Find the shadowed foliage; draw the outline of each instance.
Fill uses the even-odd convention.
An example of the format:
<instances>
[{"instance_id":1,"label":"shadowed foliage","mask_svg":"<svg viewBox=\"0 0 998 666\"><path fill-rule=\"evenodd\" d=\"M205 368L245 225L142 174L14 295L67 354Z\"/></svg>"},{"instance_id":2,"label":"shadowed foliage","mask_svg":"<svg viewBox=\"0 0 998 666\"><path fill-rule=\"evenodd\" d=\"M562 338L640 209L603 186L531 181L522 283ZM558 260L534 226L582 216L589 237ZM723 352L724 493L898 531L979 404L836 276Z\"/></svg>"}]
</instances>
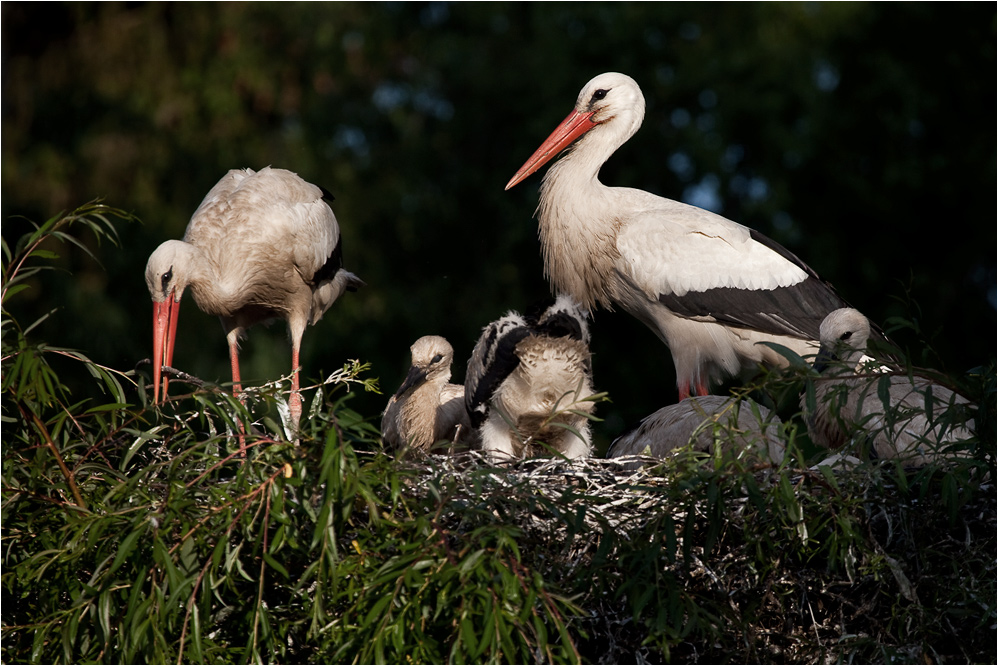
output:
<instances>
[{"instance_id":1,"label":"shadowed foliage","mask_svg":"<svg viewBox=\"0 0 998 666\"><path fill-rule=\"evenodd\" d=\"M995 372L992 366L958 379L977 405L977 436L962 444L967 455L912 471L892 462L865 461L846 471L809 467L799 414L780 427L789 454L780 466L690 452L629 472L612 460L531 459L495 468L478 452L397 460L382 452L377 430L352 407L359 395L377 390L368 365L350 361L310 390L300 443L288 443L276 415L286 411L287 378L248 390L246 407L210 383L185 375L165 405L150 406L142 372L114 370L73 352L32 341L36 326L23 327L8 309L28 280L59 259L45 242L81 243L70 231L82 227L91 240L114 241L113 219L130 216L101 204L90 204L47 221L10 248L4 240L2 348L3 490L2 656L4 663L595 663L689 661L745 663L887 662L990 663L996 658ZM817 376L801 364L741 389L776 404L796 399ZM56 366L65 361L84 370L100 399L75 399L61 380ZM240 448L237 421L248 434Z\"/></svg>"}]
</instances>

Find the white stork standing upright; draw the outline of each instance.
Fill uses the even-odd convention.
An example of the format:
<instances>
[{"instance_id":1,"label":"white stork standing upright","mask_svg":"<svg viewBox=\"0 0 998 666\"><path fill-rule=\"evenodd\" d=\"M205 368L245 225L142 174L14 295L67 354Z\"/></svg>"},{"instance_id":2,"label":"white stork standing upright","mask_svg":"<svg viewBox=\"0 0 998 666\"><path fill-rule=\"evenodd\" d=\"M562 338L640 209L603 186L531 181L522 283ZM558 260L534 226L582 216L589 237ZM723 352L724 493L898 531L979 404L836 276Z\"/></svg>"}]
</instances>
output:
<instances>
[{"instance_id":1,"label":"white stork standing upright","mask_svg":"<svg viewBox=\"0 0 998 666\"><path fill-rule=\"evenodd\" d=\"M297 428L301 414L299 374L299 349L306 325L315 324L345 290L355 290L364 284L357 276L343 269L340 231L332 210L324 199L332 197L323 189L286 170L267 167L256 172L250 169L231 170L210 190L192 217L182 241L170 240L160 245L148 259L145 277L154 305L154 342L153 367L154 401L159 402L162 365L171 366L180 301L187 288L203 312L219 316L228 342L235 395L242 392L238 358L238 342L249 326L278 317L287 320L292 347L292 388L289 403L293 427ZM168 380L163 376L162 389L165 397Z\"/></svg>"},{"instance_id":2,"label":"white stork standing upright","mask_svg":"<svg viewBox=\"0 0 998 666\"><path fill-rule=\"evenodd\" d=\"M877 362L861 364L871 331L869 320L855 309L843 308L830 313L821 324L820 335L821 347L813 367L822 377L815 382L815 410L810 410L806 392L801 398L801 405L812 441L823 447L837 449L851 442L871 443L871 453L881 459L901 458L913 465L923 465L930 460L939 460L945 457L942 449L972 437L975 424L970 414L975 408L966 398L939 384L924 377L883 373L890 368L880 367ZM963 456L966 452L957 451L954 456Z\"/></svg>"},{"instance_id":3,"label":"white stork standing upright","mask_svg":"<svg viewBox=\"0 0 998 666\"><path fill-rule=\"evenodd\" d=\"M598 179L599 170L609 157L639 129L644 115L644 98L634 79L619 73L604 73L591 80L580 92L575 108L512 178L505 189L513 187L575 141L574 149L550 168L542 181L538 217L545 271L554 293L568 293L586 308L616 304L651 328L670 348L676 368L680 396L706 395L710 384L760 363L785 365L784 357L759 342L777 342L802 355L816 352L819 324L827 314L846 303L796 256L762 234L707 211L636 189L604 186Z\"/></svg>"},{"instance_id":4,"label":"white stork standing upright","mask_svg":"<svg viewBox=\"0 0 998 666\"><path fill-rule=\"evenodd\" d=\"M541 453L552 449L571 459L589 457L591 450L591 427L587 417L594 409L588 324L581 309L570 297L562 295L549 307L537 316L511 312L486 326L469 359L465 388L465 401L473 426L478 429L482 449L497 459L508 459Z\"/></svg>"},{"instance_id":5,"label":"white stork standing upright","mask_svg":"<svg viewBox=\"0 0 998 666\"><path fill-rule=\"evenodd\" d=\"M449 383L454 352L451 344L441 336L431 335L419 338L411 347L411 365L406 377L397 391L390 399L382 419L382 438L387 445L397 450L407 448L419 451L429 451L435 443L442 441L469 447L477 443L477 438L465 405L465 389L462 384Z\"/></svg>"}]
</instances>

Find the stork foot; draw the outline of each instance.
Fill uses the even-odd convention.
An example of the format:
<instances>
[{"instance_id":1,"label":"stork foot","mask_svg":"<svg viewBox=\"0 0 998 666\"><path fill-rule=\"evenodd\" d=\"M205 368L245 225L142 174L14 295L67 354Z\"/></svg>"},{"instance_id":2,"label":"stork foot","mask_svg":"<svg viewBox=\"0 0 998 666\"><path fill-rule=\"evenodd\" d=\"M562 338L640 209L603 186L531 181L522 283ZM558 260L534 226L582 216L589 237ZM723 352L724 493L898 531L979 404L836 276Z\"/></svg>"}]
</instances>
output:
<instances>
[{"instance_id":1,"label":"stork foot","mask_svg":"<svg viewBox=\"0 0 998 666\"><path fill-rule=\"evenodd\" d=\"M302 401L301 394L297 391L292 391L289 397L289 405L290 417L288 427L289 435L293 435L297 441L298 430L301 422L302 406Z\"/></svg>"}]
</instances>

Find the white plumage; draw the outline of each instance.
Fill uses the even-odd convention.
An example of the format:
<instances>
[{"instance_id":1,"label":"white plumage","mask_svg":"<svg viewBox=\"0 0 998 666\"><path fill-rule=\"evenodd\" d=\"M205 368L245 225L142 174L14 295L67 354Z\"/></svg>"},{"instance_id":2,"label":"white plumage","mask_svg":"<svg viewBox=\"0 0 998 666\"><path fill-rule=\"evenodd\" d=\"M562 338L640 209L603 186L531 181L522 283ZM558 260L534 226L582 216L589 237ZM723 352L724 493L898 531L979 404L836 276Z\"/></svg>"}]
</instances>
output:
<instances>
[{"instance_id":1,"label":"white plumage","mask_svg":"<svg viewBox=\"0 0 998 666\"><path fill-rule=\"evenodd\" d=\"M757 232L710 212L635 189L604 186L597 178L602 164L640 128L644 114L644 97L632 78L618 73L604 73L589 81L580 93L574 110L509 181L508 190L574 142L572 149L549 169L543 180L537 214L546 274L554 292L569 294L586 308L619 306L646 324L669 346L675 363L680 396L707 394L709 384L761 364L785 365L784 357L758 342L778 342L802 355L816 352L819 323L829 312L846 304L795 255Z\"/></svg>"},{"instance_id":2,"label":"white plumage","mask_svg":"<svg viewBox=\"0 0 998 666\"><path fill-rule=\"evenodd\" d=\"M589 456L591 451L591 428L587 417L594 409L588 325L579 305L563 295L537 318L512 312L485 327L469 362L465 388L467 409L480 436L482 449L500 460L555 451L571 459Z\"/></svg>"},{"instance_id":3,"label":"white plumage","mask_svg":"<svg viewBox=\"0 0 998 666\"><path fill-rule=\"evenodd\" d=\"M821 349L813 367L822 374L815 382L815 410L810 410L806 394L800 399L812 441L820 446L836 449L851 444L870 445L870 454L882 459L902 458L913 466L923 465L930 460L942 460L947 447L972 437L974 424L970 417L973 406L966 398L939 384L922 377L884 373L885 369L875 362L858 368L870 335L870 325L867 318L854 309L845 308L831 312L821 325Z\"/></svg>"},{"instance_id":4,"label":"white plumage","mask_svg":"<svg viewBox=\"0 0 998 666\"><path fill-rule=\"evenodd\" d=\"M714 453L715 444L720 443L723 451L752 460L779 464L784 458L784 446L779 437L780 418L763 406L744 400L739 401L725 396L689 397L677 404L664 407L644 418L637 427L617 438L607 453L608 458L636 455L645 455L663 458L686 446L696 451Z\"/></svg>"},{"instance_id":5,"label":"white plumage","mask_svg":"<svg viewBox=\"0 0 998 666\"><path fill-rule=\"evenodd\" d=\"M171 364L179 305L183 292L189 288L200 310L220 317L229 347L235 393L242 391L238 362L238 341L252 325L275 318L286 319L292 346L292 389L289 405L296 428L301 412L298 371L301 339L307 324L315 324L345 290L355 290L364 283L342 267L341 240L336 217L325 200L329 193L286 170L267 167L256 172L250 169L231 170L210 190L192 217L182 241L166 241L153 252L147 264L145 277L154 305L154 398L159 401L161 366ZM164 395L168 384L163 378Z\"/></svg>"},{"instance_id":6,"label":"white plumage","mask_svg":"<svg viewBox=\"0 0 998 666\"><path fill-rule=\"evenodd\" d=\"M411 346L411 366L406 378L389 402L382 420L382 437L386 445L397 450L408 448L419 451L428 451L436 444L442 442L468 447L474 445L477 439L465 406L465 389L463 385L450 383L453 348L447 340L440 336L423 336Z\"/></svg>"}]
</instances>

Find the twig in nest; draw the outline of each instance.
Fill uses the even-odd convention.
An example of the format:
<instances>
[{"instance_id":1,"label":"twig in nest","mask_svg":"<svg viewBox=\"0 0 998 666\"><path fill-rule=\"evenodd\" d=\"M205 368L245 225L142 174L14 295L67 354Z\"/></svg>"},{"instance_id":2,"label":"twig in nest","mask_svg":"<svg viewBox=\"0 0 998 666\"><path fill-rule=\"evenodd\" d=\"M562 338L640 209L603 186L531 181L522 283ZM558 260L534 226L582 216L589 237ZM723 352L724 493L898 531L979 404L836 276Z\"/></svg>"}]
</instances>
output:
<instances>
[{"instance_id":1,"label":"twig in nest","mask_svg":"<svg viewBox=\"0 0 998 666\"><path fill-rule=\"evenodd\" d=\"M215 389L219 387L212 383L169 366L163 365L162 370L163 374L168 375L174 378L187 383L192 384L199 388L210 388ZM141 366L153 364L150 358L143 358L137 362L134 369L138 370Z\"/></svg>"}]
</instances>

